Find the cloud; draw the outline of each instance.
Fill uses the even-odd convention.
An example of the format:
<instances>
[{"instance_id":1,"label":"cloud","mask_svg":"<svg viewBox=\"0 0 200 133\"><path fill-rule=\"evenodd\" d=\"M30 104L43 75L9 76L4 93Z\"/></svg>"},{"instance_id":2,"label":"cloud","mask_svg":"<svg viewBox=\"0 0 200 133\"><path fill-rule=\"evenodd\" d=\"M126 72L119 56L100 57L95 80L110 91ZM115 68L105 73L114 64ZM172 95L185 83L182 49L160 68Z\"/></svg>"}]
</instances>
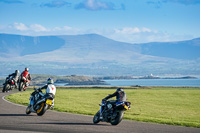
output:
<instances>
[{"instance_id":1,"label":"cloud","mask_svg":"<svg viewBox=\"0 0 200 133\"><path fill-rule=\"evenodd\" d=\"M49 30L44 27L44 26L37 24L26 25L22 23L15 23L9 26L10 29L13 29L21 31L31 31L38 32L47 31Z\"/></svg>"},{"instance_id":2,"label":"cloud","mask_svg":"<svg viewBox=\"0 0 200 133\"><path fill-rule=\"evenodd\" d=\"M148 0L147 3L153 5L157 8L159 8L162 4L167 3L176 3L186 5L193 5L200 4L200 0Z\"/></svg>"},{"instance_id":3,"label":"cloud","mask_svg":"<svg viewBox=\"0 0 200 133\"><path fill-rule=\"evenodd\" d=\"M115 33L120 34L132 34L146 32L152 32L152 30L148 28L142 27L144 28L132 27L134 28L130 27L124 27L126 28L119 29L115 29Z\"/></svg>"},{"instance_id":4,"label":"cloud","mask_svg":"<svg viewBox=\"0 0 200 133\"><path fill-rule=\"evenodd\" d=\"M93 34L93 33L101 35L117 41L132 43L137 43L156 42L160 42L177 41L193 39L195 37L192 35L178 35L170 33L159 31L146 27L126 27L111 29L105 28L107 29L82 29L74 27L67 26L57 27L59 26L55 27L48 28L40 24L32 24L28 25L21 23L13 23L12 25L6 26L0 25L0 32L3 33L14 34L29 35L34 36L55 35L68 35L89 34Z\"/></svg>"},{"instance_id":5,"label":"cloud","mask_svg":"<svg viewBox=\"0 0 200 133\"><path fill-rule=\"evenodd\" d=\"M135 27L124 27L126 28L117 29L113 29L113 32L105 32L102 34L100 35L103 35L114 40L123 42L134 43L139 43L156 42L164 42L175 41L179 41L192 39L195 37L191 35L178 35L170 33L154 30L145 27L141 28Z\"/></svg>"},{"instance_id":6,"label":"cloud","mask_svg":"<svg viewBox=\"0 0 200 133\"><path fill-rule=\"evenodd\" d=\"M25 24L21 23L14 23L13 26L9 27L11 28L12 27L17 30L24 31L28 30L29 29Z\"/></svg>"},{"instance_id":7,"label":"cloud","mask_svg":"<svg viewBox=\"0 0 200 133\"><path fill-rule=\"evenodd\" d=\"M67 2L64 0L55 0L53 1L52 1L48 3L44 3L39 6L44 7L45 7L56 8L54 7L59 8L65 6L66 6L70 7L71 5L71 3Z\"/></svg>"},{"instance_id":8,"label":"cloud","mask_svg":"<svg viewBox=\"0 0 200 133\"><path fill-rule=\"evenodd\" d=\"M37 24L33 24L29 26L29 30L31 30L37 32L50 31L48 29L41 25Z\"/></svg>"},{"instance_id":9,"label":"cloud","mask_svg":"<svg viewBox=\"0 0 200 133\"><path fill-rule=\"evenodd\" d=\"M25 3L19 0L0 0L0 2L7 3L7 4L18 3Z\"/></svg>"},{"instance_id":10,"label":"cloud","mask_svg":"<svg viewBox=\"0 0 200 133\"><path fill-rule=\"evenodd\" d=\"M22 23L18 23L16 22L7 26L0 25L0 32L5 33L17 34L30 35L37 35L35 36L42 35L66 35L81 34L86 32L82 32L84 31L77 28L74 28L69 26L57 27L49 28L48 26L48 28L42 25L38 24L33 24L27 25Z\"/></svg>"},{"instance_id":11,"label":"cloud","mask_svg":"<svg viewBox=\"0 0 200 133\"><path fill-rule=\"evenodd\" d=\"M116 8L114 4L111 2L103 2L95 0L84 0L84 1L76 5L75 4L75 9L83 9L95 11L100 10L118 10L116 9L120 10L119 9L123 10L125 9L125 5L123 4L122 3L120 8Z\"/></svg>"},{"instance_id":12,"label":"cloud","mask_svg":"<svg viewBox=\"0 0 200 133\"><path fill-rule=\"evenodd\" d=\"M66 35L66 34L70 35L75 34L79 34L83 32L80 30L81 29L71 27L69 26L65 26L61 27L55 27L49 30L53 33L52 34Z\"/></svg>"}]
</instances>

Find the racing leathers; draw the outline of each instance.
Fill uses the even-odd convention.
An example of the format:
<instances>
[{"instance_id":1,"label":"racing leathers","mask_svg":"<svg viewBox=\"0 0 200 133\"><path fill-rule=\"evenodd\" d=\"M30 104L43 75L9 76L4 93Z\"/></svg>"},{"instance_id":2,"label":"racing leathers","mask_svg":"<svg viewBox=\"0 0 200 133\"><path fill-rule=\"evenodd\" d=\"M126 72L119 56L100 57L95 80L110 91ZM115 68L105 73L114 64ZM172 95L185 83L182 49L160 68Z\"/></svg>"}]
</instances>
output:
<instances>
[{"instance_id":1,"label":"racing leathers","mask_svg":"<svg viewBox=\"0 0 200 133\"><path fill-rule=\"evenodd\" d=\"M117 103L118 102L122 101L126 101L127 100L126 93L120 88L118 88L117 91L110 95L109 95L103 99L102 100L102 105L107 103L105 101L111 98L116 96L116 101L113 102L109 101L107 102L113 105ZM100 113L100 119L102 119L102 111L105 109L103 108L107 106L101 106ZM118 91L118 89L121 90L123 91Z\"/></svg>"},{"instance_id":2,"label":"racing leathers","mask_svg":"<svg viewBox=\"0 0 200 133\"><path fill-rule=\"evenodd\" d=\"M23 71L21 74L21 79L24 78L26 79L24 80L28 81L26 83L26 88L28 86L31 79L31 76L28 71Z\"/></svg>"},{"instance_id":3,"label":"racing leathers","mask_svg":"<svg viewBox=\"0 0 200 133\"><path fill-rule=\"evenodd\" d=\"M110 95L109 95L102 100L106 100L105 101L111 98L116 96L116 102L125 101L126 101L127 97L126 98L126 93L123 91L116 91L116 92Z\"/></svg>"},{"instance_id":4,"label":"racing leathers","mask_svg":"<svg viewBox=\"0 0 200 133\"><path fill-rule=\"evenodd\" d=\"M19 88L18 87L17 83L18 85L19 73L16 72L11 74L7 77L10 78L11 76L13 80L15 85L15 88Z\"/></svg>"}]
</instances>

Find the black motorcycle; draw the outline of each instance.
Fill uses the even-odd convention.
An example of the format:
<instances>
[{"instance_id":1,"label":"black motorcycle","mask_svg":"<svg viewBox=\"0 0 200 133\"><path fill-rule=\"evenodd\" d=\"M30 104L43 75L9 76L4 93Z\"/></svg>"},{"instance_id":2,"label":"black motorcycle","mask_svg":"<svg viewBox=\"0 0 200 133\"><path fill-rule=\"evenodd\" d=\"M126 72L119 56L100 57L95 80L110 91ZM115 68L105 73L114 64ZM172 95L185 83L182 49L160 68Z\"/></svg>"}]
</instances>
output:
<instances>
[{"instance_id":1,"label":"black motorcycle","mask_svg":"<svg viewBox=\"0 0 200 133\"><path fill-rule=\"evenodd\" d=\"M36 113L37 113L38 116L42 116L48 109L52 107L54 96L49 94L50 95L45 95L45 93L43 93L41 89L33 89L35 90L31 95L30 99L29 100L34 102L33 106L32 104L31 106L30 103L26 109L26 113L27 115L31 113L31 112Z\"/></svg>"},{"instance_id":2,"label":"black motorcycle","mask_svg":"<svg viewBox=\"0 0 200 133\"><path fill-rule=\"evenodd\" d=\"M96 123L94 124L101 122L99 121L111 123L112 125L116 125L120 123L121 122L123 118L124 112L125 111L130 109L130 105L131 103L127 101L122 101L115 103L115 101L102 101L102 104L99 106L102 106L102 119L100 119L100 111L98 111L95 115L93 119L93 123Z\"/></svg>"},{"instance_id":3,"label":"black motorcycle","mask_svg":"<svg viewBox=\"0 0 200 133\"><path fill-rule=\"evenodd\" d=\"M11 78L13 77L7 77L4 84L3 83L3 88L2 92L5 93L3 92L8 92L14 89L15 88L15 84L13 79Z\"/></svg>"}]
</instances>

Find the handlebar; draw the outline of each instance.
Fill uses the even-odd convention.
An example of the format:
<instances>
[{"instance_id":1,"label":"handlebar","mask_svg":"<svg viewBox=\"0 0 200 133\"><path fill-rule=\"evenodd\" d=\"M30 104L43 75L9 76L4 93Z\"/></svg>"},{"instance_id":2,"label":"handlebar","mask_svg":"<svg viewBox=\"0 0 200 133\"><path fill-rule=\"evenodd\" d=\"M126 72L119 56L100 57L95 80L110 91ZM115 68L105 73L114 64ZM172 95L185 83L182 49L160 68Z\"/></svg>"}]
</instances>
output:
<instances>
[{"instance_id":1,"label":"handlebar","mask_svg":"<svg viewBox=\"0 0 200 133\"><path fill-rule=\"evenodd\" d=\"M39 88L34 88L34 91L39 92L42 90Z\"/></svg>"}]
</instances>

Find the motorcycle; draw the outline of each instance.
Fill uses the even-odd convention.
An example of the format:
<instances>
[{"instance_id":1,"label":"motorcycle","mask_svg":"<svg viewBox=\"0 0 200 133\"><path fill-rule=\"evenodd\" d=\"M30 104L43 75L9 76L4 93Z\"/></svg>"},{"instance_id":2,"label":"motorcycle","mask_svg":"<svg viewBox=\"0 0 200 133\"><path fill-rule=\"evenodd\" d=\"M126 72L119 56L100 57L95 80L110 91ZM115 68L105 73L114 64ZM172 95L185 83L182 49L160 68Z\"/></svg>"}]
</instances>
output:
<instances>
[{"instance_id":1,"label":"motorcycle","mask_svg":"<svg viewBox=\"0 0 200 133\"><path fill-rule=\"evenodd\" d=\"M131 103L127 101L122 101L115 103L115 101L102 101L102 104L99 106L102 106L102 117L104 118L100 119L100 111L97 112L93 118L93 123L97 124L98 123L101 121L103 122L107 122L113 124L111 125L116 125L118 124L122 121L124 113L124 111L129 110L130 108Z\"/></svg>"},{"instance_id":2,"label":"motorcycle","mask_svg":"<svg viewBox=\"0 0 200 133\"><path fill-rule=\"evenodd\" d=\"M21 77L19 84L19 91L23 91L21 90L25 91L27 86L28 86L28 82L29 82L27 78L23 77Z\"/></svg>"},{"instance_id":3,"label":"motorcycle","mask_svg":"<svg viewBox=\"0 0 200 133\"><path fill-rule=\"evenodd\" d=\"M15 84L13 79L11 78L13 77L7 77L4 84L3 83L3 88L2 92L5 93L3 92L8 92L14 89L15 88Z\"/></svg>"},{"instance_id":4,"label":"motorcycle","mask_svg":"<svg viewBox=\"0 0 200 133\"><path fill-rule=\"evenodd\" d=\"M30 103L26 109L26 113L27 115L31 113L31 112L36 113L37 113L38 116L42 116L46 111L52 107L54 97L52 96L54 95L45 95L45 93L43 93L41 89L33 89L35 90L31 95L30 100L29 98L30 102ZM32 101L32 105L31 103Z\"/></svg>"}]
</instances>

